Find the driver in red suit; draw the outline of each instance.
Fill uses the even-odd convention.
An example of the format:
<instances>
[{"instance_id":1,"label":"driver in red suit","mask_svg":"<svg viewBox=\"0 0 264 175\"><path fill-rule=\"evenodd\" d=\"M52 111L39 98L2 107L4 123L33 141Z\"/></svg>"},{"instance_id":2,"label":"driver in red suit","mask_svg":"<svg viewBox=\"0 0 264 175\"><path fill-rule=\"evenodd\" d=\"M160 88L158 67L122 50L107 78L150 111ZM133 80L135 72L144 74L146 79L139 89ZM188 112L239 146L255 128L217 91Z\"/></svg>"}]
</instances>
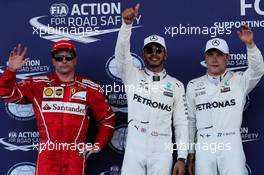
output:
<instances>
[{"instance_id":1,"label":"driver in red suit","mask_svg":"<svg viewBox=\"0 0 264 175\"><path fill-rule=\"evenodd\" d=\"M61 40L52 45L52 63L56 71L50 75L30 78L16 83L16 71L20 69L30 58L24 59L26 54L27 48L22 49L20 44L11 51L8 62L8 67L4 72L0 79L0 98L6 102L25 104L31 103L34 110L40 135L40 141L38 147L38 155L35 175L85 175L85 161L88 156L101 150L112 137L115 121L115 116L100 89L99 85L84 77L80 76L75 73L75 66L77 62L76 51L75 45L72 42ZM89 125L89 111L92 111L99 124L95 144L85 144L86 136Z\"/></svg>"}]
</instances>

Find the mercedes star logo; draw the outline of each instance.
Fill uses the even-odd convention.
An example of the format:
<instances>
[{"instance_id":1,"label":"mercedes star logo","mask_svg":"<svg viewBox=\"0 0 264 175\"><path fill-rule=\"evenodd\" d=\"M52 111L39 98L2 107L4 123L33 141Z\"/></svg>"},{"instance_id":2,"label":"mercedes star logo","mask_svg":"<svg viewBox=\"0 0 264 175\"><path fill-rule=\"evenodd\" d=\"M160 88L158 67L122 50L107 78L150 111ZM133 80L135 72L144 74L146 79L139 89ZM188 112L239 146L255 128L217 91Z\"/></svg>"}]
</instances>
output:
<instances>
[{"instance_id":1,"label":"mercedes star logo","mask_svg":"<svg viewBox=\"0 0 264 175\"><path fill-rule=\"evenodd\" d=\"M220 45L220 41L218 40L213 40L212 43L213 46L217 46Z\"/></svg>"},{"instance_id":2,"label":"mercedes star logo","mask_svg":"<svg viewBox=\"0 0 264 175\"><path fill-rule=\"evenodd\" d=\"M152 35L150 38L151 41L157 41L158 39L159 38L155 35Z\"/></svg>"}]
</instances>

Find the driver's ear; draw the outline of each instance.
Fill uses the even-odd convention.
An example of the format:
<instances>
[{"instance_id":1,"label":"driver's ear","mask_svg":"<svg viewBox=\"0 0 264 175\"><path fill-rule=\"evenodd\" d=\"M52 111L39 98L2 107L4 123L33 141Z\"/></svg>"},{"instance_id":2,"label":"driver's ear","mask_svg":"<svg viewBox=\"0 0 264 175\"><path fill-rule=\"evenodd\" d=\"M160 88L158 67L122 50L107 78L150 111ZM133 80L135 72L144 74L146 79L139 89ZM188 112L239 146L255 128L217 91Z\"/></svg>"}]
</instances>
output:
<instances>
[{"instance_id":1,"label":"driver's ear","mask_svg":"<svg viewBox=\"0 0 264 175\"><path fill-rule=\"evenodd\" d=\"M73 64L76 65L78 60L78 59L77 55L74 60Z\"/></svg>"},{"instance_id":2,"label":"driver's ear","mask_svg":"<svg viewBox=\"0 0 264 175\"><path fill-rule=\"evenodd\" d=\"M54 58L51 58L52 63L53 67L55 62Z\"/></svg>"},{"instance_id":3,"label":"driver's ear","mask_svg":"<svg viewBox=\"0 0 264 175\"><path fill-rule=\"evenodd\" d=\"M229 63L230 55L231 54L226 54L227 63L228 61Z\"/></svg>"},{"instance_id":4,"label":"driver's ear","mask_svg":"<svg viewBox=\"0 0 264 175\"><path fill-rule=\"evenodd\" d=\"M165 60L167 60L168 56L168 54L166 50L165 52Z\"/></svg>"}]
</instances>

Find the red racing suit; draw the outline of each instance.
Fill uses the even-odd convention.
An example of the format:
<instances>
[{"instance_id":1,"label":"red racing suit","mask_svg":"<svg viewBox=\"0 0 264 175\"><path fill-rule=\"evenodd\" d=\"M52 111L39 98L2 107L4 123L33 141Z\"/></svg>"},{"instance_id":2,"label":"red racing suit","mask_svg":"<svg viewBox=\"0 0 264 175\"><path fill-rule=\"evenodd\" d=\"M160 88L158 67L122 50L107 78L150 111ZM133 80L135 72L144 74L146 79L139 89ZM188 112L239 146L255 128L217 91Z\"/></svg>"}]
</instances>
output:
<instances>
[{"instance_id":1,"label":"red racing suit","mask_svg":"<svg viewBox=\"0 0 264 175\"><path fill-rule=\"evenodd\" d=\"M31 103L35 112L40 138L38 153L36 172L34 173L37 175L85 175L85 158L79 155L80 148L85 145L87 131L89 124L89 110L90 108L99 124L98 131L95 143L97 148L101 148L105 146L107 142L111 139L115 122L115 116L102 93L101 93L99 85L98 85L86 78L75 75L74 81L70 82L61 82L55 73L54 73L47 76L35 77L16 83L16 74L7 69L0 79L0 97L6 102L25 104Z\"/></svg>"}]
</instances>

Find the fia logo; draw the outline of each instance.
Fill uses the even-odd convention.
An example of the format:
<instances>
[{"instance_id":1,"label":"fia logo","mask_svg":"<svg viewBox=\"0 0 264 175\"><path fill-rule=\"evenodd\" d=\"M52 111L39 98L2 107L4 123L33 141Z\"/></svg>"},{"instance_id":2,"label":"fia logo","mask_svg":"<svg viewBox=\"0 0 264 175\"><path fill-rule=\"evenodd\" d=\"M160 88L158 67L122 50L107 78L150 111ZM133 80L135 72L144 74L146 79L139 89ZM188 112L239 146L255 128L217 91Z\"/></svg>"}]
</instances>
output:
<instances>
[{"instance_id":1,"label":"fia logo","mask_svg":"<svg viewBox=\"0 0 264 175\"><path fill-rule=\"evenodd\" d=\"M63 17L67 15L69 11L69 10L68 6L64 3L55 3L51 5L50 10L50 14L54 17Z\"/></svg>"}]
</instances>

